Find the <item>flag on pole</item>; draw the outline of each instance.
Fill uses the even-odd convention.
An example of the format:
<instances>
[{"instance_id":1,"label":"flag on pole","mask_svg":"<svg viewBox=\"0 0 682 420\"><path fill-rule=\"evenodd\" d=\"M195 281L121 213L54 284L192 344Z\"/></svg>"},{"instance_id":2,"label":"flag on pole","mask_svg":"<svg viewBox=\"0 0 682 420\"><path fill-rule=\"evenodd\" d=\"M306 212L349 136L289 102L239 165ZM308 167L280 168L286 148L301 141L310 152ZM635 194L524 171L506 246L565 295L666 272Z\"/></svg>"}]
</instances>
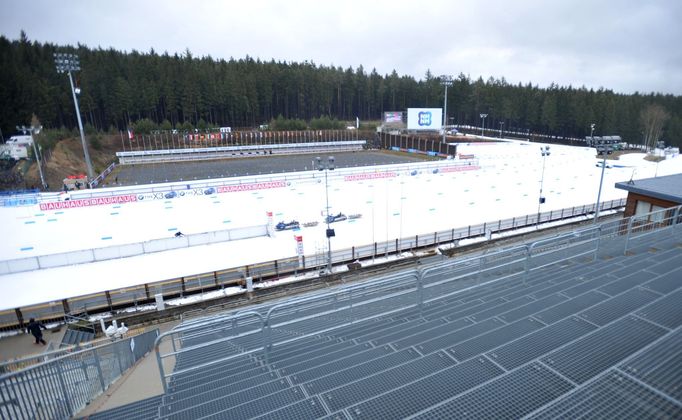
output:
<instances>
[{"instance_id":1,"label":"flag on pole","mask_svg":"<svg viewBox=\"0 0 682 420\"><path fill-rule=\"evenodd\" d=\"M359 117L356 117L356 129L359 129Z\"/></svg>"}]
</instances>

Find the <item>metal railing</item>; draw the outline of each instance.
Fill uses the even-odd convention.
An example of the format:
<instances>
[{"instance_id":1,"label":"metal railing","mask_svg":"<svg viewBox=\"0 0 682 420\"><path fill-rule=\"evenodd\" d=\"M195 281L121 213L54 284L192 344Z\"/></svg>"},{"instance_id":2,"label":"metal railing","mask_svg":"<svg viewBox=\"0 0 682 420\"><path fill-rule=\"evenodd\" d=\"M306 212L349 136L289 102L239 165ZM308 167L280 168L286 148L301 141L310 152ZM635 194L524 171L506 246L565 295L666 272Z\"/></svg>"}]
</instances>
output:
<instances>
[{"instance_id":1,"label":"metal railing","mask_svg":"<svg viewBox=\"0 0 682 420\"><path fill-rule=\"evenodd\" d=\"M64 319L66 326L73 325L88 330L89 332L96 333L96 323L86 318L70 314L65 314Z\"/></svg>"},{"instance_id":2,"label":"metal railing","mask_svg":"<svg viewBox=\"0 0 682 420\"><path fill-rule=\"evenodd\" d=\"M151 298L150 291L168 296L189 293L203 292L203 286L223 287L238 284L246 274L256 280L270 277L277 278L283 275L295 274L301 270L309 270L326 265L327 260L319 254L305 256L301 268L297 256L211 272L134 286L109 292L109 298L105 291L93 294L68 298L70 310L85 311L111 310L112 305L136 305L138 301ZM596 210L596 204L586 204L567 208L467 226L369 244L333 251L331 261L335 264L379 258L398 253L443 244L456 244L463 239L482 237L492 233L509 231L538 224L589 215ZM20 308L24 318L31 317L44 320L64 316L62 305L54 305L49 302ZM0 311L0 325L9 325L11 329L18 324L16 310ZM625 205L625 199L600 202L600 214L607 210L620 209ZM8 270L6 263L0 261L0 273Z\"/></svg>"},{"instance_id":3,"label":"metal railing","mask_svg":"<svg viewBox=\"0 0 682 420\"><path fill-rule=\"evenodd\" d=\"M76 352L64 354L57 357L15 372L5 373L0 376L0 419L34 419L38 418L63 419L72 417L103 392L128 369L153 348L153 344L158 335L158 329L139 335Z\"/></svg>"},{"instance_id":4,"label":"metal railing","mask_svg":"<svg viewBox=\"0 0 682 420\"><path fill-rule=\"evenodd\" d=\"M249 354L263 357L268 364L270 350L276 345L323 333L352 323L385 316L414 307L421 313L425 303L443 299L484 284L508 280L525 283L533 271L572 260L596 260L605 242L618 245L618 241L624 241L624 254L633 241L646 238L654 230L659 231L668 229L674 234L681 221L680 212L682 206L665 210L663 215L656 213L608 222L572 232L455 261L449 261L417 269L410 269L375 280L301 297L294 297L278 303L262 305L247 311L213 315L207 318L191 319L156 338L155 349L162 382L165 390L175 375L185 375L224 361ZM183 359L182 369L167 373L163 370L164 361L170 358L174 360ZM193 360L194 351L215 355L206 360ZM174 351L163 353L160 345L169 340ZM337 320L330 323L310 322L320 318ZM233 340L248 336L254 339L235 344ZM221 350L228 344L233 344L231 353ZM243 322L248 317L256 318L259 322ZM648 224L634 222L648 220ZM281 334L273 336L275 329Z\"/></svg>"},{"instance_id":5,"label":"metal railing","mask_svg":"<svg viewBox=\"0 0 682 420\"><path fill-rule=\"evenodd\" d=\"M366 146L367 140L355 140L353 141L318 142L303 143L271 144L232 146L224 146L192 148L181 148L146 150L117 152L116 155L119 159L121 164L127 164L145 162L178 161L187 160L198 160L237 157L246 157L261 154L309 153L326 152L341 152L362 150Z\"/></svg>"}]
</instances>

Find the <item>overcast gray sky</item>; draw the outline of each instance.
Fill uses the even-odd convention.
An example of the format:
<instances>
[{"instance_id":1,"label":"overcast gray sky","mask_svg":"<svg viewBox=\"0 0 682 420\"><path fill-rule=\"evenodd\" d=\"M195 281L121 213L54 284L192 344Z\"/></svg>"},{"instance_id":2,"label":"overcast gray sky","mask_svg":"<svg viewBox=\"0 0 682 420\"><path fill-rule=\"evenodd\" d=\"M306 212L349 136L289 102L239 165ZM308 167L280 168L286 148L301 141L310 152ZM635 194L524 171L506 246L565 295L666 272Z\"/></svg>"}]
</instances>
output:
<instances>
[{"instance_id":1,"label":"overcast gray sky","mask_svg":"<svg viewBox=\"0 0 682 420\"><path fill-rule=\"evenodd\" d=\"M510 82L531 82L545 88L552 82L566 86L612 89L617 92L658 92L682 95L682 0L479 0L418 0L404 1L362 0L340 1L310 0L185 1L177 0L154 1L134 0L102 1L80 0L0 0L0 33L11 39L18 39L21 28L26 31L29 39L63 45L81 43L93 48L99 47L129 50L181 53L187 48L196 56L210 55L215 58L242 58L247 55L264 60L309 61L326 65L364 67L368 73L374 67L381 75L395 71L421 79L429 68L434 75L464 73L473 78L503 77Z\"/></svg>"}]
</instances>

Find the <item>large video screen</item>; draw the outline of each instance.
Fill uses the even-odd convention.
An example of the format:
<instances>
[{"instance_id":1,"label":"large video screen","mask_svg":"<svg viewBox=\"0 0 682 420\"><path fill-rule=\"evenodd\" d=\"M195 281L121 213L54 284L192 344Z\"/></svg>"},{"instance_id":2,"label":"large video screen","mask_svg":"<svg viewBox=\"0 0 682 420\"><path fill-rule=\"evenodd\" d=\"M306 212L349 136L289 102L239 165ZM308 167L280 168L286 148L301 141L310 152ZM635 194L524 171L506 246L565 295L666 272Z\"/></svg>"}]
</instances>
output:
<instances>
[{"instance_id":1,"label":"large video screen","mask_svg":"<svg viewBox=\"0 0 682 420\"><path fill-rule=\"evenodd\" d=\"M403 119L402 112L397 111L399 112L384 112L384 123L399 123L403 122Z\"/></svg>"},{"instance_id":2,"label":"large video screen","mask_svg":"<svg viewBox=\"0 0 682 420\"><path fill-rule=\"evenodd\" d=\"M408 130L440 130L442 127L442 108L408 108L407 127Z\"/></svg>"}]
</instances>

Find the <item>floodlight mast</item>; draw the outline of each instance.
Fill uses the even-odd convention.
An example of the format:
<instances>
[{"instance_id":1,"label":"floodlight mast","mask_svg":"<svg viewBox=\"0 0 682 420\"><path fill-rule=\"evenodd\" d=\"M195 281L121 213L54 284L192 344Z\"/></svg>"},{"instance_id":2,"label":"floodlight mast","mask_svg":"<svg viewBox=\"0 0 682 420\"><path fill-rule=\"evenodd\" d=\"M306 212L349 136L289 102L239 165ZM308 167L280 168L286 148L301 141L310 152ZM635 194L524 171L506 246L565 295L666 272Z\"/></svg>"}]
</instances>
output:
<instances>
[{"instance_id":1,"label":"floodlight mast","mask_svg":"<svg viewBox=\"0 0 682 420\"><path fill-rule=\"evenodd\" d=\"M42 126L37 127L33 126L29 127L23 126L16 126L17 130L22 131L25 135L27 131L30 133L32 145L38 168L42 186L44 190L47 190L48 186L45 180L43 172L38 149L36 145L36 141L33 134L38 134L42 128Z\"/></svg>"},{"instance_id":2,"label":"floodlight mast","mask_svg":"<svg viewBox=\"0 0 682 420\"><path fill-rule=\"evenodd\" d=\"M593 223L596 224L599 217L601 196L605 169L606 165L606 158L609 150L609 146L604 143L601 144L601 147L597 147L594 141L593 137L593 133L595 128L594 122L591 126L591 133L590 138L596 149L598 154L601 153L603 156L599 188L598 193L595 214Z\"/></svg>"},{"instance_id":3,"label":"floodlight mast","mask_svg":"<svg viewBox=\"0 0 682 420\"><path fill-rule=\"evenodd\" d=\"M78 102L71 72L80 70L80 63L77 55L68 53L54 53L55 64L58 73L67 73L69 78L73 98L74 102L79 129L87 170L88 180L91 181L94 179L94 173L87 145L85 140L83 127ZM90 185L88 181L88 186Z\"/></svg>"},{"instance_id":4,"label":"floodlight mast","mask_svg":"<svg viewBox=\"0 0 682 420\"><path fill-rule=\"evenodd\" d=\"M543 196L544 173L545 171L545 158L550 155L550 145L545 146L540 148L542 159L542 170L541 175L540 190L539 194L537 216L536 225L536 229L538 228L540 220L540 216L541 204L545 203L545 199Z\"/></svg>"},{"instance_id":5,"label":"floodlight mast","mask_svg":"<svg viewBox=\"0 0 682 420\"><path fill-rule=\"evenodd\" d=\"M448 87L453 85L453 78L449 75L443 75L439 76L441 84L445 86L444 100L444 104L443 123L442 128L443 132L442 139L442 143L446 143L446 137L447 115L447 95Z\"/></svg>"},{"instance_id":6,"label":"floodlight mast","mask_svg":"<svg viewBox=\"0 0 682 420\"><path fill-rule=\"evenodd\" d=\"M324 171L325 177L325 187L326 209L326 235L328 244L327 257L327 274L332 274L332 259L331 242L330 238L335 235L334 231L330 227L329 201L328 184L328 171L335 169L335 159L333 156L329 156L326 163L319 157L316 158L317 169L320 171Z\"/></svg>"}]
</instances>

